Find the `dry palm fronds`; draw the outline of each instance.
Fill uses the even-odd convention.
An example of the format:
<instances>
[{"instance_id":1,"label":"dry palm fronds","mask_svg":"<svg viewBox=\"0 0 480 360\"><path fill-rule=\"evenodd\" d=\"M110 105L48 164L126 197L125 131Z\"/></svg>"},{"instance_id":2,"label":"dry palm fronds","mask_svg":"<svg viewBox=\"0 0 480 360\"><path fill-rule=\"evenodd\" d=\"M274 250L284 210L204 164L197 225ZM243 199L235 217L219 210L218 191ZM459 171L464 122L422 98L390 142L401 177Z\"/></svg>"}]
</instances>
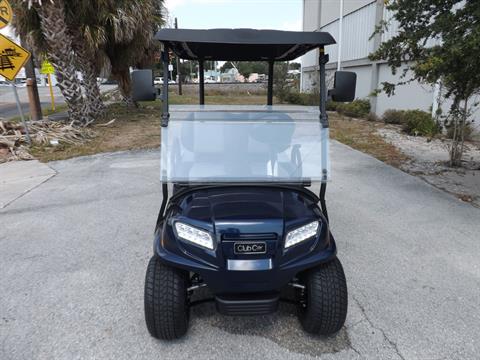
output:
<instances>
[{"instance_id":1,"label":"dry palm fronds","mask_svg":"<svg viewBox=\"0 0 480 360\"><path fill-rule=\"evenodd\" d=\"M65 144L80 144L93 137L93 132L89 129L77 127L63 123L47 120L28 124L31 138L33 145L46 145L62 143ZM29 160L34 158L28 152L26 135L24 126L19 123L8 121L0 120L0 163L12 160Z\"/></svg>"}]
</instances>

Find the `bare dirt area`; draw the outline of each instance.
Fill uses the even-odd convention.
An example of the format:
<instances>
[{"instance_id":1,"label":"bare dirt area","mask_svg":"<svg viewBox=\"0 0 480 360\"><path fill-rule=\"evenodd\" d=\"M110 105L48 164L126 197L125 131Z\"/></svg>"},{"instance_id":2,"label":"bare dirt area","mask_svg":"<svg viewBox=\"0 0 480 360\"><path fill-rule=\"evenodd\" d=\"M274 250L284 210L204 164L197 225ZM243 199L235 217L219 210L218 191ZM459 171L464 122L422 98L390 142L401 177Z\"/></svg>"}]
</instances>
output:
<instances>
[{"instance_id":1,"label":"bare dirt area","mask_svg":"<svg viewBox=\"0 0 480 360\"><path fill-rule=\"evenodd\" d=\"M383 128L384 124L377 122L372 122L362 119L352 118L340 115L334 111L329 113L331 137L336 140L355 149L368 154L392 166L399 167L409 160L408 156L401 151L395 146L384 139L377 131Z\"/></svg>"},{"instance_id":2,"label":"bare dirt area","mask_svg":"<svg viewBox=\"0 0 480 360\"><path fill-rule=\"evenodd\" d=\"M386 142L394 146L409 158L398 166L403 170L407 172L420 177L429 183L443 190L456 195L463 201L470 202L475 206L480 207L480 142L467 142L463 160L463 166L460 168L451 168L448 163L449 156L448 152L449 140L440 138L430 139L423 137L410 136L402 132L399 127L390 125L377 128L377 134L383 138Z\"/></svg>"}]
</instances>

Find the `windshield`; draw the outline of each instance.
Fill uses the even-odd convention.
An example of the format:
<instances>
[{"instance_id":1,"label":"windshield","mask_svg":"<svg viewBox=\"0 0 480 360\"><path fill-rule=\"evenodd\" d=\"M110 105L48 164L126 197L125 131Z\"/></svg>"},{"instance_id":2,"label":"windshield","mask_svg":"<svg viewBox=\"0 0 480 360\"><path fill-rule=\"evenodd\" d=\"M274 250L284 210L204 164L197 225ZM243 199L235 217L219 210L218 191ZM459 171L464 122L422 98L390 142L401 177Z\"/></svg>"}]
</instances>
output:
<instances>
[{"instance_id":1,"label":"windshield","mask_svg":"<svg viewBox=\"0 0 480 360\"><path fill-rule=\"evenodd\" d=\"M161 182L211 183L226 182L284 182L291 183L311 181L326 181L330 175L328 149L328 129L322 129L319 120L319 110L313 107L285 106L195 106L171 106L168 127L162 128L161 153Z\"/></svg>"}]
</instances>

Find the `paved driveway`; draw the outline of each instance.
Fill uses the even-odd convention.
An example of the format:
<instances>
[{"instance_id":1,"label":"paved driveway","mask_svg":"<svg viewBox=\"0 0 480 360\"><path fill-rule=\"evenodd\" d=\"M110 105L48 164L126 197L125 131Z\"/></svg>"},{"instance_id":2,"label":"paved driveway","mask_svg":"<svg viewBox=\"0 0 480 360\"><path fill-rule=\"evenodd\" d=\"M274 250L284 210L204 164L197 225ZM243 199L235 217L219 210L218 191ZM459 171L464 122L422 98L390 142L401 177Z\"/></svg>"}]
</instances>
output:
<instances>
[{"instance_id":1,"label":"paved driveway","mask_svg":"<svg viewBox=\"0 0 480 360\"><path fill-rule=\"evenodd\" d=\"M143 317L143 284L145 268L151 253L152 233L160 203L157 151L120 153L75 159L49 164L58 174L0 211L0 359L263 359L308 359L321 356L326 359L365 358L374 359L435 359L478 358L480 345L480 210L435 189L420 180L385 165L372 158L335 143L332 147L333 181L328 190L329 211L349 287L349 312L345 328L335 337L314 337L300 331L293 309L285 304L277 315L253 318L231 318L218 316L210 303L195 308L189 333L184 339L173 342L156 341L147 334Z\"/></svg>"}]
</instances>

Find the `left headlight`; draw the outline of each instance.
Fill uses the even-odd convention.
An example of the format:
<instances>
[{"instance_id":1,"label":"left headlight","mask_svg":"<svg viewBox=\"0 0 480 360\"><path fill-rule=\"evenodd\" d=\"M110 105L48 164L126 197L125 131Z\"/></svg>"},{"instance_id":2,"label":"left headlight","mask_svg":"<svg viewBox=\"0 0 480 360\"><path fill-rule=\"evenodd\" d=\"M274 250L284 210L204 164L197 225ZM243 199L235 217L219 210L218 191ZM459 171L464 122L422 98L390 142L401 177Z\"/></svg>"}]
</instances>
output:
<instances>
[{"instance_id":1,"label":"left headlight","mask_svg":"<svg viewBox=\"0 0 480 360\"><path fill-rule=\"evenodd\" d=\"M315 221L308 224L291 231L287 235L285 242L285 248L287 248L306 240L316 235L319 225L319 221Z\"/></svg>"},{"instance_id":2,"label":"left headlight","mask_svg":"<svg viewBox=\"0 0 480 360\"><path fill-rule=\"evenodd\" d=\"M175 227L177 234L181 239L188 241L200 246L210 249L214 248L213 244L213 240L211 236L208 232L201 230L186 224L180 222L176 222Z\"/></svg>"}]
</instances>

